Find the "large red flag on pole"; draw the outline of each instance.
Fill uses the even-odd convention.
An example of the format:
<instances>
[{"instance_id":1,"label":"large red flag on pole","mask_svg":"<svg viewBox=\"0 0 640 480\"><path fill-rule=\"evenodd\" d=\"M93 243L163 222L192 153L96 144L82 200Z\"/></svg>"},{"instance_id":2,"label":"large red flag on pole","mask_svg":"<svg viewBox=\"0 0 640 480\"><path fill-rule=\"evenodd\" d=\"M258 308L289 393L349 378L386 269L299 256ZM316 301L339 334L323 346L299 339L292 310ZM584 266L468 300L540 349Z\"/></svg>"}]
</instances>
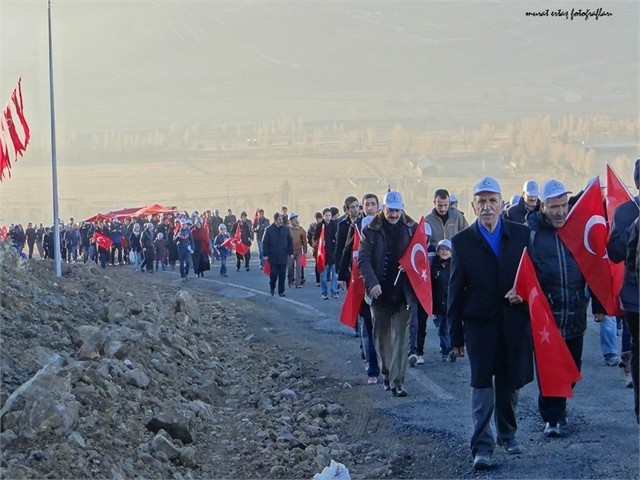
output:
<instances>
[{"instance_id":1,"label":"large red flag on pole","mask_svg":"<svg viewBox=\"0 0 640 480\"><path fill-rule=\"evenodd\" d=\"M569 398L573 396L572 385L582 378L580 373L568 349L559 329L546 298L537 279L534 266L525 247L522 255L514 284L516 294L520 296L528 303L535 354L536 367L542 395L546 397L562 397Z\"/></svg>"},{"instance_id":2,"label":"large red flag on pole","mask_svg":"<svg viewBox=\"0 0 640 480\"><path fill-rule=\"evenodd\" d=\"M430 315L433 313L433 306L430 267L427 250L427 240L424 217L422 216L406 250L400 259L399 262L406 274L417 297L425 311Z\"/></svg>"},{"instance_id":3,"label":"large red flag on pole","mask_svg":"<svg viewBox=\"0 0 640 480\"><path fill-rule=\"evenodd\" d=\"M352 251L351 274L349 286L341 310L339 318L341 323L349 327L354 328L357 322L357 317L360 311L361 303L365 296L365 287L364 280L360 274L357 263L358 261L358 252L360 241L360 232L356 226L354 234L354 239Z\"/></svg>"},{"instance_id":4,"label":"large red flag on pole","mask_svg":"<svg viewBox=\"0 0 640 480\"><path fill-rule=\"evenodd\" d=\"M28 124L24 115L24 107L22 94L21 87L21 78L19 78L17 87L14 90L11 96L12 101L23 131L24 139L22 142L25 150L30 140L30 130Z\"/></svg>"},{"instance_id":5,"label":"large red flag on pole","mask_svg":"<svg viewBox=\"0 0 640 480\"><path fill-rule=\"evenodd\" d=\"M324 225L325 227L324 221L321 226L321 232L318 241L317 245L316 268L318 272L322 272L324 270L326 263L325 238L325 232Z\"/></svg>"},{"instance_id":6,"label":"large red flag on pole","mask_svg":"<svg viewBox=\"0 0 640 480\"><path fill-rule=\"evenodd\" d=\"M608 235L608 228L605 216L605 211L599 181L597 177L589 183L589 184L580 198L569 213L565 225L556 232L574 257L587 283L602 305L608 315L615 315L619 313L619 303L614 288L610 264L606 250Z\"/></svg>"},{"instance_id":7,"label":"large red flag on pole","mask_svg":"<svg viewBox=\"0 0 640 480\"><path fill-rule=\"evenodd\" d=\"M223 242L221 246L232 249L238 254L243 255L249 252L249 247L242 243L241 234L241 228L238 223L234 236L230 237Z\"/></svg>"}]
</instances>

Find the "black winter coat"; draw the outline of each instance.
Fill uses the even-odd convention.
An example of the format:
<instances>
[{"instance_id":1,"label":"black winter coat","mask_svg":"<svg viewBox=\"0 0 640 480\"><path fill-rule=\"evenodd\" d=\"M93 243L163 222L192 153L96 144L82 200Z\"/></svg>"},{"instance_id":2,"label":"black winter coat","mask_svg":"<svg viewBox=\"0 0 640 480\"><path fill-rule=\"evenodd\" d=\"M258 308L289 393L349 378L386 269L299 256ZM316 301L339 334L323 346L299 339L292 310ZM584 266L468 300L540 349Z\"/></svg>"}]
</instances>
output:
<instances>
[{"instance_id":1,"label":"black winter coat","mask_svg":"<svg viewBox=\"0 0 640 480\"><path fill-rule=\"evenodd\" d=\"M627 254L627 248L631 232L631 228L635 220L639 214L639 199L636 195L634 201L629 201L617 207L614 214L610 237L607 246L607 250L610 260L615 263L619 263L625 261ZM620 293L620 299L623 311L639 313L639 287L636 274L627 267L624 271L624 281Z\"/></svg>"},{"instance_id":2,"label":"black winter coat","mask_svg":"<svg viewBox=\"0 0 640 480\"><path fill-rule=\"evenodd\" d=\"M498 364L506 362L507 376L511 389L518 389L533 380L533 350L528 308L526 303L511 305L505 297L506 293L512 289L522 252L529 243L529 227L502 219L500 247L500 257L496 255L479 230L478 221L452 238L451 278L449 283L447 317L452 348L466 346L471 372L471 386L475 388L488 388L493 385L492 379Z\"/></svg>"},{"instance_id":3,"label":"black winter coat","mask_svg":"<svg viewBox=\"0 0 640 480\"><path fill-rule=\"evenodd\" d=\"M433 314L447 314L447 307L448 289L450 278L450 274L451 260L442 261L439 257L435 257L431 269L432 296L433 302Z\"/></svg>"},{"instance_id":4,"label":"black winter coat","mask_svg":"<svg viewBox=\"0 0 640 480\"><path fill-rule=\"evenodd\" d=\"M530 252L530 256L535 267L538 280L543 291L548 301L557 324L564 338L569 339L583 335L587 327L586 319L588 299L586 295L586 282L574 257L558 236L557 231L540 211L527 216L527 224L532 232L532 242Z\"/></svg>"},{"instance_id":5,"label":"black winter coat","mask_svg":"<svg viewBox=\"0 0 640 480\"><path fill-rule=\"evenodd\" d=\"M325 265L330 266L336 263L335 255L337 230L337 220L330 220L328 224L323 220L316 228L314 235L314 245L317 246L320 236L324 225L325 256L326 260ZM313 248L317 250L317 247Z\"/></svg>"},{"instance_id":6,"label":"black winter coat","mask_svg":"<svg viewBox=\"0 0 640 480\"><path fill-rule=\"evenodd\" d=\"M383 225L385 221L383 212L379 212L363 231L363 237L360 243L358 253L358 269L364 280L368 297L370 289L377 285L382 285L389 275L390 270L395 270L394 266L388 265L387 244ZM417 225L415 221L404 213L400 220L402 228L398 244L393 246L399 249L400 254L398 258L400 258L410 242ZM405 273L399 276L400 287L408 306L417 304L417 298ZM382 298L386 294L383 290ZM380 301L377 299L372 302Z\"/></svg>"},{"instance_id":7,"label":"black winter coat","mask_svg":"<svg viewBox=\"0 0 640 480\"><path fill-rule=\"evenodd\" d=\"M263 256L268 257L269 265L286 265L288 261L289 256L293 254L293 242L288 227L284 226L278 227L275 223L267 227L263 239Z\"/></svg>"}]
</instances>

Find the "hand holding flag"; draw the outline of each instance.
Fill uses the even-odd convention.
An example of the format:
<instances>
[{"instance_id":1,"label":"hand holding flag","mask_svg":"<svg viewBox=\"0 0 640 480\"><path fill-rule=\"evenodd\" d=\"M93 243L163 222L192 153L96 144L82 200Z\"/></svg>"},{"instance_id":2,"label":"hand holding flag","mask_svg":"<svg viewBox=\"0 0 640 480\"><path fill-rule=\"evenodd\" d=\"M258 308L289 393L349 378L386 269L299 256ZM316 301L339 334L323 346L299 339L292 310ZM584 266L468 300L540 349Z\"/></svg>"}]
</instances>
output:
<instances>
[{"instance_id":1,"label":"hand holding flag","mask_svg":"<svg viewBox=\"0 0 640 480\"><path fill-rule=\"evenodd\" d=\"M249 247L242 243L241 234L241 228L238 224L234 236L227 238L222 244L222 246L227 248L232 249L238 254L243 255L249 252Z\"/></svg>"},{"instance_id":2,"label":"hand holding flag","mask_svg":"<svg viewBox=\"0 0 640 480\"><path fill-rule=\"evenodd\" d=\"M325 237L325 226L324 221L321 226L321 230L317 245L316 270L321 273L324 269L326 264Z\"/></svg>"},{"instance_id":3,"label":"hand holding flag","mask_svg":"<svg viewBox=\"0 0 640 480\"><path fill-rule=\"evenodd\" d=\"M109 250L113 243L110 237L100 232L96 231L93 235L93 238L95 242L98 247L103 249L104 250Z\"/></svg>"}]
</instances>

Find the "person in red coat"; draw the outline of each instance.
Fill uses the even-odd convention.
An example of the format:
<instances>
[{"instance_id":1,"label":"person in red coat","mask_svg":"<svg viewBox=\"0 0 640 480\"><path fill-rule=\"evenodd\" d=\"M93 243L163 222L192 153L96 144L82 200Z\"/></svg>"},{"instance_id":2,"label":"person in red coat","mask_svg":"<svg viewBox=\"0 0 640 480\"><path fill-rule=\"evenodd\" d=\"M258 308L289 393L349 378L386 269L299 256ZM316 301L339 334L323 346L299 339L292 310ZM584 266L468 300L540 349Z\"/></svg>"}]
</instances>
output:
<instances>
[{"instance_id":1,"label":"person in red coat","mask_svg":"<svg viewBox=\"0 0 640 480\"><path fill-rule=\"evenodd\" d=\"M192 254L192 260L194 268L194 271L198 277L204 277L204 272L210 270L210 262L209 257L211 253L211 248L209 230L208 225L203 222L202 218L197 218L194 226L192 229L192 235L194 242L194 251Z\"/></svg>"}]
</instances>

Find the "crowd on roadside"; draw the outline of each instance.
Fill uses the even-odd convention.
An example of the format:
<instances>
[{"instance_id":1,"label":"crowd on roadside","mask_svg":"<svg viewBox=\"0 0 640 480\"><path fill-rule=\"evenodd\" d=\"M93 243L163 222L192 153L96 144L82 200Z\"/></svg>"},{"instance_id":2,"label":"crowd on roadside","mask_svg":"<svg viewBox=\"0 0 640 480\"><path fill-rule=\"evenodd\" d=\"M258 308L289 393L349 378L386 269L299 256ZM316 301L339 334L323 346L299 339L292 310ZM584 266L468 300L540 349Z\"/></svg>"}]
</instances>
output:
<instances>
[{"instance_id":1,"label":"crowd on roadside","mask_svg":"<svg viewBox=\"0 0 640 480\"><path fill-rule=\"evenodd\" d=\"M512 288L522 252L526 247L561 334L576 365L580 369L588 303L599 328L604 365L622 367L626 385L633 388L638 416L638 295L637 272L638 198L620 206L612 220L608 254L612 261L625 263L625 278L621 298L624 315L610 317L591 291L577 262L557 232L565 224L569 210L583 192L572 197L562 183L552 178L542 184L528 179L520 192L505 203L499 183L487 176L474 185L473 212L478 219L470 222L458 206L457 198L445 188L435 190L432 210L424 215L426 243L423 247L429 263L433 305L432 318L438 330L441 361L452 363L467 354L472 374L474 429L471 446L475 469L491 468L491 456L497 443L513 455L522 451L516 439L517 389L533 380L532 335L522 297ZM183 282L189 280L191 268L199 278L216 266L221 277L228 277L228 257L235 256L236 272L250 271L251 249L259 255L259 269L268 269L270 295L286 296L286 288L304 288L307 259L313 258L313 281L323 300L338 299L351 283L354 256L366 289L354 333L360 340L360 354L367 363L368 384L380 383L396 397L408 396L405 386L406 368L424 364L427 313L399 263L419 223L406 214L401 192L389 190L380 201L375 193L345 197L341 209L331 205L319 210L305 230L297 214L283 206L269 217L259 208L250 220L246 210L237 218L230 208L223 218L219 211L169 212L141 218L129 217L61 224L60 243L62 258L69 263L93 261L104 267L130 264L136 271L145 272L179 268ZM54 247L53 228L29 223L24 231L21 225L11 225L8 234L17 249L27 257L53 258ZM539 406L546 438L566 435L566 397L551 397L540 393ZM490 421L495 409L497 437L491 432ZM638 189L638 160L633 174Z\"/></svg>"}]
</instances>

